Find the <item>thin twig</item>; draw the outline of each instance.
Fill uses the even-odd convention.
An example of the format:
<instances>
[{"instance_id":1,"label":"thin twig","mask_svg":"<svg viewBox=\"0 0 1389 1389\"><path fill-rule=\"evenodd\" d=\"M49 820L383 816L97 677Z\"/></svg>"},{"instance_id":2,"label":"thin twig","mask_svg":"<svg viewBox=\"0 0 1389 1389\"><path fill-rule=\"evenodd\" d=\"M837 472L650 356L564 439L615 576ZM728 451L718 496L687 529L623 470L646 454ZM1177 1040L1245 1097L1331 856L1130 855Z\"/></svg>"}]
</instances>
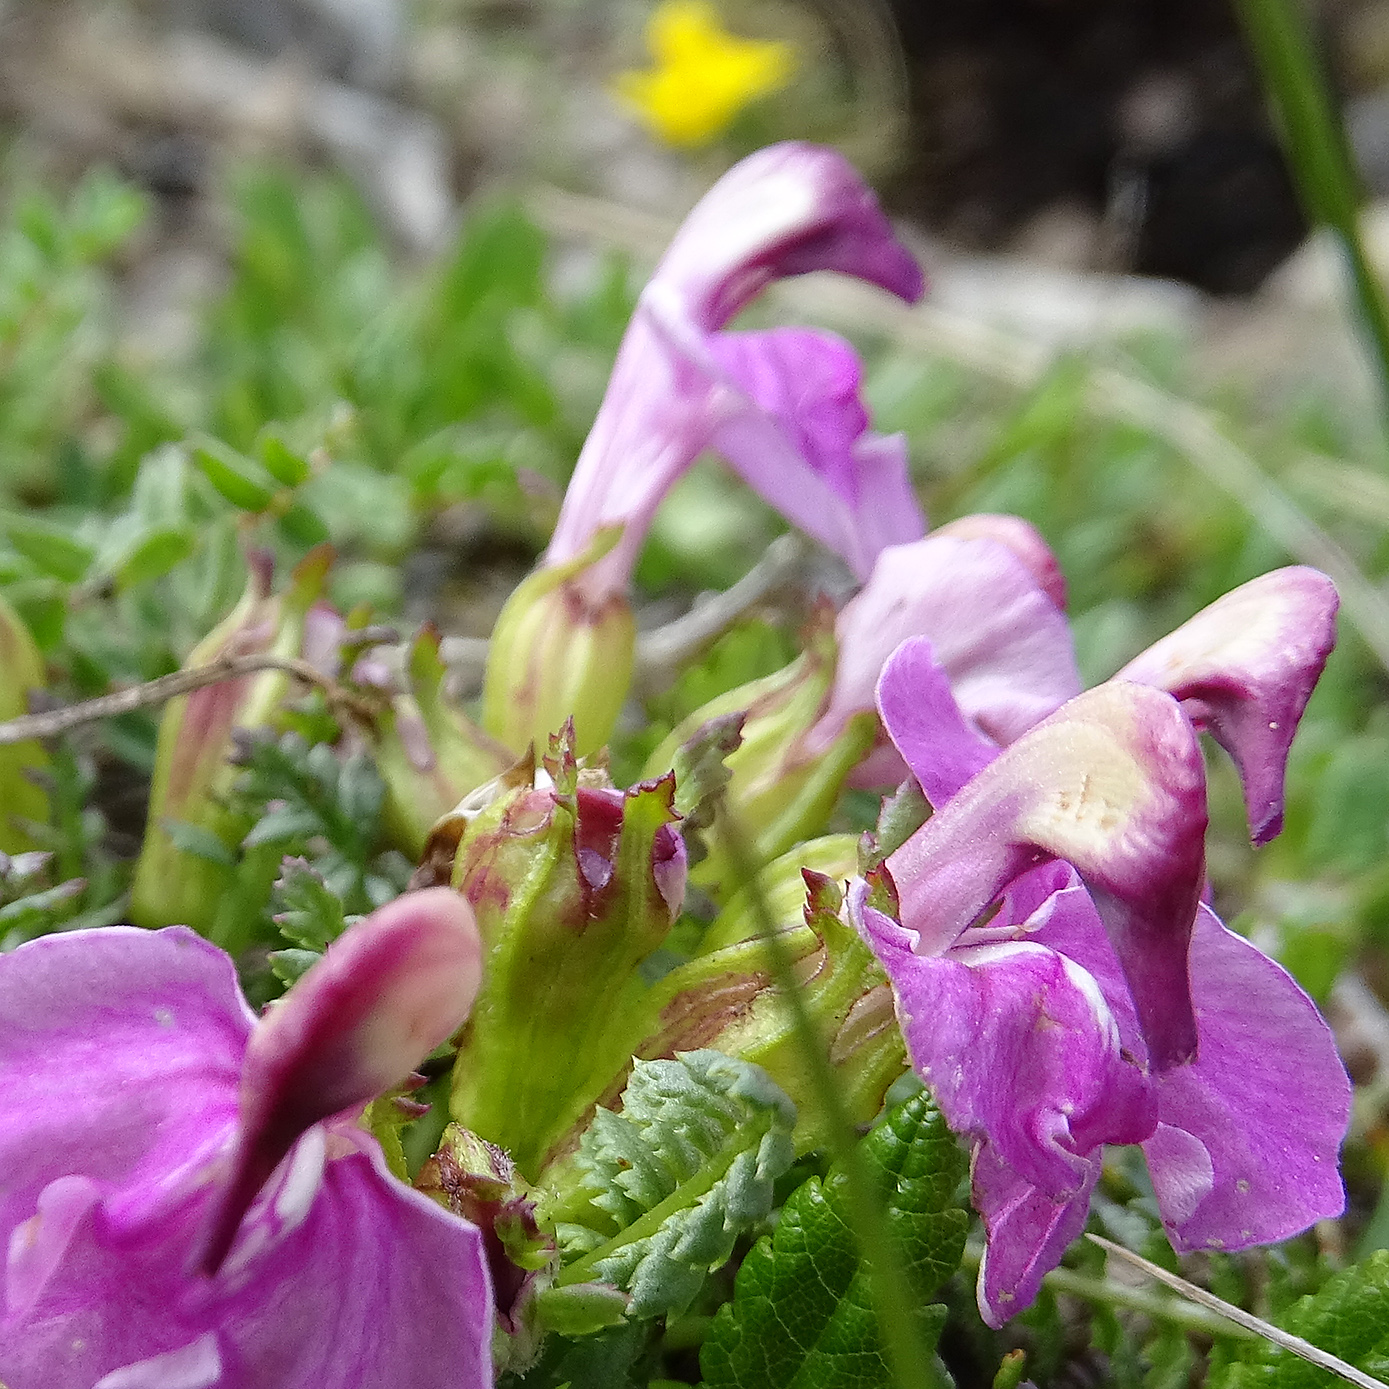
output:
<instances>
[{"instance_id":1,"label":"thin twig","mask_svg":"<svg viewBox=\"0 0 1389 1389\"><path fill-rule=\"evenodd\" d=\"M1104 1279L1094 1278L1063 1267L1057 1267L1043 1275L1043 1286L1053 1292L1080 1298L1088 1302L1126 1309L1154 1319L1164 1320L1185 1330L1208 1336L1240 1340L1257 1339L1253 1333L1205 1309L1177 1298ZM983 1246L971 1242L966 1248L962 1267L977 1272L983 1256Z\"/></svg>"},{"instance_id":2,"label":"thin twig","mask_svg":"<svg viewBox=\"0 0 1389 1389\"><path fill-rule=\"evenodd\" d=\"M1086 1237L1110 1253L1117 1256L1191 1301L1210 1310L1281 1348L1364 1389L1385 1389L1384 1382L1376 1379L1300 1337L1291 1334L1221 1299L1204 1289L1160 1267L1116 1243L1097 1235L1090 1234Z\"/></svg>"},{"instance_id":3,"label":"thin twig","mask_svg":"<svg viewBox=\"0 0 1389 1389\"><path fill-rule=\"evenodd\" d=\"M684 663L702 652L736 622L777 594L796 585L810 551L806 540L794 533L776 538L750 571L726 590L701 599L682 617L638 635L636 650L636 672L638 681L647 689L658 689L672 683Z\"/></svg>"},{"instance_id":4,"label":"thin twig","mask_svg":"<svg viewBox=\"0 0 1389 1389\"><path fill-rule=\"evenodd\" d=\"M262 671L279 670L323 690L333 702L343 704L359 715L368 711L334 681L305 661L262 652L222 658L203 666L175 672L132 687L55 710L22 716L0 723L0 747L35 739L52 737L88 723L158 705L202 688Z\"/></svg>"}]
</instances>

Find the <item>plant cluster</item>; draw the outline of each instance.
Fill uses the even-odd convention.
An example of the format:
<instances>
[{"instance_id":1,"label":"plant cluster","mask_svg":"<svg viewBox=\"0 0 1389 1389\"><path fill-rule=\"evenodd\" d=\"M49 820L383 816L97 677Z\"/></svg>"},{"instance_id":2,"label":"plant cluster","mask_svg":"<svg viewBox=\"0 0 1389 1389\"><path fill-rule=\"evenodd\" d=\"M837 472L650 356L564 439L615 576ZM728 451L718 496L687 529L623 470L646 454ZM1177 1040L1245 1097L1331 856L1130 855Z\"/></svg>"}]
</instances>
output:
<instances>
[{"instance_id":1,"label":"plant cluster","mask_svg":"<svg viewBox=\"0 0 1389 1389\"><path fill-rule=\"evenodd\" d=\"M707 1384L710 1388L1049 1383L1091 1358L1115 1384L1290 1384L1323 1373L1212 1314L1112 1278L1087 1229L1209 1286L1371 1375L1385 1365L1383 1254L1347 1265L1302 1232L1340 1216L1352 1087L1317 1003L1333 980L1296 910L1278 916L1284 964L1220 921L1210 883L1268 894L1331 860L1336 908L1310 921L1346 954L1383 928L1380 732L1347 733L1363 712L1353 650L1308 709L1335 642L1336 586L1309 566L1276 567L1246 520L1189 501L1149 514L1161 481L1152 442L1131 430L1078 434L1079 375L1062 368L997 432L972 473L934 489L953 520L928 531L909 446L961 406L962 382L888 354L868 381L856 348L822 329L731 324L774 281L830 270L914 303L923 277L856 173L833 151L791 143L744 159L695 208L635 301L620 267L574 303L549 288L541 234L513 207L479 210L452 256L404 294L362 214L337 190L250 177L235 271L197 363L132 365L103 314L103 266L140 215L121 185L93 177L62 208L35 194L19 203L0 264L5 509L0 518L0 718L39 715L1 746L0 1227L8 1247L0 1374L8 1389ZM771 532L777 515L822 546L846 576L793 633L748 621L637 696L639 591L727 578ZM494 613L478 707L458 700L436 628L394 629L416 597L400 579L445 514L470 508L535 564ZM1220 534L1180 596L1165 593L1157 526ZM44 707L122 688L122 711L60 735ZM1208 829L1210 809L1278 856L1250 871ZM1059 486L1091 449L1105 455L1095 488ZM120 798L148 786L143 822ZM1202 732L1229 756L1207 770Z\"/></svg>"}]
</instances>

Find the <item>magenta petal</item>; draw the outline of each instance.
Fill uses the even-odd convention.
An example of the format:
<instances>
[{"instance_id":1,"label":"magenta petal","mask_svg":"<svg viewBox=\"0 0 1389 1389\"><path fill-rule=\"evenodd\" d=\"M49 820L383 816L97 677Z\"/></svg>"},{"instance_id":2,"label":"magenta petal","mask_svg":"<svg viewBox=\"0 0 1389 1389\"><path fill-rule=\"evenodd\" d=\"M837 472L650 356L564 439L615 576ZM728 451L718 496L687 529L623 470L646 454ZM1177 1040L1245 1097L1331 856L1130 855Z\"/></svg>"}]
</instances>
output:
<instances>
[{"instance_id":1,"label":"magenta petal","mask_svg":"<svg viewBox=\"0 0 1389 1389\"><path fill-rule=\"evenodd\" d=\"M1070 1200L1087 1180L1090 1152L1104 1142L1137 1142L1150 1136L1157 1122L1155 1102L1143 1074L1120 1053L1118 1030L1098 987L1082 969L1055 952L1026 941L954 948L942 957L920 956L904 945L900 927L853 899L867 889L860 879L851 890L851 913L890 977L913 1066L930 1086L952 1130L986 1138L1007 1165L1054 1200Z\"/></svg>"},{"instance_id":2,"label":"magenta petal","mask_svg":"<svg viewBox=\"0 0 1389 1389\"><path fill-rule=\"evenodd\" d=\"M447 887L407 893L349 928L255 1030L247 1048L241 1076L241 1128L231 1172L225 1179L199 1267L215 1273L249 1204L298 1137L319 1120L366 1101L404 1080L418 1063L465 1022L481 979L481 940L467 899Z\"/></svg>"},{"instance_id":3,"label":"magenta petal","mask_svg":"<svg viewBox=\"0 0 1389 1389\"><path fill-rule=\"evenodd\" d=\"M725 379L737 389L716 400L714 426L709 442L755 490L792 523L842 556L860 579L866 579L881 547L918 538L926 524L909 482L905 442L867 435L868 416L860 400L861 368L852 346L828 333L797 327L751 333L721 333L708 338L708 348Z\"/></svg>"},{"instance_id":4,"label":"magenta petal","mask_svg":"<svg viewBox=\"0 0 1389 1389\"><path fill-rule=\"evenodd\" d=\"M1075 698L1004 751L949 800L887 862L900 895L903 924L921 935L921 953L941 953L1023 871L1047 858L1061 858L1076 867L1098 907L1125 971L1154 1069L1164 1070L1193 1055L1197 1039L1187 976L1188 942L1204 877L1205 785L1200 749L1193 729L1171 698L1144 687L1112 682Z\"/></svg>"},{"instance_id":5,"label":"magenta petal","mask_svg":"<svg viewBox=\"0 0 1389 1389\"><path fill-rule=\"evenodd\" d=\"M976 1150L972 1171L972 1199L984 1222L988 1242L977 1281L977 1299L981 1317L995 1329L1034 1302L1045 1274L1058 1265L1068 1246L1082 1231L1088 1211L1090 1197L1102 1167L1098 1152L1087 1161L1085 1178L1080 1190L1068 1200L1054 1201L1005 1164L988 1143Z\"/></svg>"},{"instance_id":6,"label":"magenta petal","mask_svg":"<svg viewBox=\"0 0 1389 1389\"><path fill-rule=\"evenodd\" d=\"M940 738L952 743L962 723L994 744L1010 743L1081 690L1066 619L1014 552L994 539L968 539L939 534L881 551L866 587L845 606L835 627L841 653L827 710L813 731L810 746L828 745L852 713L872 707L876 688L884 724L909 766L919 773L945 755L935 744L933 721L942 720ZM910 638L927 638L946 684L940 691L918 688L915 675L904 667L889 675L893 650ZM933 773L934 803L958 789ZM932 706L912 713L914 703Z\"/></svg>"},{"instance_id":7,"label":"magenta petal","mask_svg":"<svg viewBox=\"0 0 1389 1389\"><path fill-rule=\"evenodd\" d=\"M883 669L877 692L880 719L933 807L941 807L973 777L998 757L998 747L970 726L956 700L948 672L937 659L931 641L918 637L903 642L892 654Z\"/></svg>"},{"instance_id":8,"label":"magenta petal","mask_svg":"<svg viewBox=\"0 0 1389 1389\"><path fill-rule=\"evenodd\" d=\"M821 270L835 271L872 283L912 303L924 293L924 278L914 258L896 239L875 198L849 163L834 150L800 142L787 142L767 147L740 161L717 182L685 220L657 270L656 278L685 301L692 321L705 332L720 328L774 280Z\"/></svg>"},{"instance_id":9,"label":"magenta petal","mask_svg":"<svg viewBox=\"0 0 1389 1389\"><path fill-rule=\"evenodd\" d=\"M46 936L0 958L0 1112L11 1117L0 1130L0 1238L34 1212L41 1190L77 1170L107 1190L125 1191L112 1217L120 1222L137 1222L201 1173L230 1144L237 1115L237 1089L242 1057L254 1020L243 999L229 957L184 927L154 931L122 927Z\"/></svg>"},{"instance_id":10,"label":"magenta petal","mask_svg":"<svg viewBox=\"0 0 1389 1389\"><path fill-rule=\"evenodd\" d=\"M137 1240L114 1237L100 1206L87 1208L68 1235L61 1262L36 1305L9 1314L0 1333L0 1371L12 1389L89 1389L96 1383L142 1389L185 1383L228 1389L473 1389L490 1387L491 1298L480 1233L389 1176L371 1139L360 1152L328 1130L328 1148L343 1152L328 1159L319 1130L305 1139L317 1164L293 1161L275 1187L275 1199L251 1215L239 1249L213 1281L188 1278L185 1268L192 1219L154 1225ZM256 1224L273 1219L289 1198L296 1218L262 1234ZM286 1189L297 1180L305 1189L293 1195Z\"/></svg>"},{"instance_id":11,"label":"magenta petal","mask_svg":"<svg viewBox=\"0 0 1389 1389\"><path fill-rule=\"evenodd\" d=\"M1351 1089L1331 1034L1310 1000L1283 968L1224 926L1204 904L1197 913L1189 966L1200 1043L1196 1059L1157 1078L1160 1128L1144 1146L1163 1218L1176 1248L1233 1248L1285 1239L1319 1219L1337 1216L1345 1203L1336 1160L1348 1124ZM1032 938L1075 959L1098 981L1117 1019L1123 1044L1142 1055L1142 1041L1116 956L1084 891L1078 885L1055 895Z\"/></svg>"},{"instance_id":12,"label":"magenta petal","mask_svg":"<svg viewBox=\"0 0 1389 1389\"><path fill-rule=\"evenodd\" d=\"M1040 588L1046 593L1058 610L1065 611L1067 603L1067 584L1056 557L1038 530L1023 518L1011 514L991 513L972 513L940 526L933 532L937 536L951 536L963 539L987 539L1003 544L1028 568Z\"/></svg>"},{"instance_id":13,"label":"magenta petal","mask_svg":"<svg viewBox=\"0 0 1389 1389\"><path fill-rule=\"evenodd\" d=\"M840 154L794 143L762 151L731 169L690 214L643 293L618 355L607 393L576 466L545 561L550 566L583 556L602 527L622 526L617 546L575 580L590 604L622 592L657 508L669 488L702 452L714 447L786 517L838 551L862 578L881 545L920 535L923 525L907 474L904 446L867 435L852 350L829 334L809 330L727 335L719 332L733 314L775 279L826 268L857 276L914 300L923 289L920 271L893 234L870 192Z\"/></svg>"},{"instance_id":14,"label":"magenta petal","mask_svg":"<svg viewBox=\"0 0 1389 1389\"><path fill-rule=\"evenodd\" d=\"M1234 759L1243 781L1253 841L1261 845L1278 833L1282 825L1284 775L1290 742L1334 642L1338 598L1332 581L1313 568L1289 567L1264 575L1228 593L1132 661L1114 678L1154 685L1179 699L1197 727L1207 729Z\"/></svg>"},{"instance_id":15,"label":"magenta petal","mask_svg":"<svg viewBox=\"0 0 1389 1389\"><path fill-rule=\"evenodd\" d=\"M482 1389L491 1385L491 1293L482 1238L478 1231L388 1175L374 1143L368 1151L329 1159L321 1188L304 1223L274 1252L274 1278L261 1277L233 1293L222 1318L226 1360L237 1368L226 1389Z\"/></svg>"},{"instance_id":16,"label":"magenta petal","mask_svg":"<svg viewBox=\"0 0 1389 1389\"><path fill-rule=\"evenodd\" d=\"M1159 1079L1160 1114L1163 1124L1191 1136L1208 1154L1212 1186L1200 1200L1190 1200L1191 1144L1180 1149L1160 1136L1145 1147L1164 1220L1176 1249L1233 1249L1285 1239L1319 1220L1340 1215L1345 1198L1338 1170L1338 1153L1349 1123L1351 1088L1330 1031L1312 1003L1282 967L1226 927L1203 905L1192 941L1191 969L1200 1040L1198 1059Z\"/></svg>"}]
</instances>

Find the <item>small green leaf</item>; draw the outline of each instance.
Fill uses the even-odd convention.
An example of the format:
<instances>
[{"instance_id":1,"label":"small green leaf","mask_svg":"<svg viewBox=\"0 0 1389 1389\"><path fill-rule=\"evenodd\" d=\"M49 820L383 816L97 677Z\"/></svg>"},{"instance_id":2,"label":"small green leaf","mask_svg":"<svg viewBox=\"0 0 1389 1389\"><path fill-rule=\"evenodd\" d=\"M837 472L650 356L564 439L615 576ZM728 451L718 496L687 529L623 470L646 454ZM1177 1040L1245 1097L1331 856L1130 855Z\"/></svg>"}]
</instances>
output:
<instances>
[{"instance_id":1,"label":"small green leaf","mask_svg":"<svg viewBox=\"0 0 1389 1389\"><path fill-rule=\"evenodd\" d=\"M323 957L321 952L304 949L285 949L270 952L268 958L273 974L287 986L293 985L316 963Z\"/></svg>"},{"instance_id":2,"label":"small green leaf","mask_svg":"<svg viewBox=\"0 0 1389 1389\"><path fill-rule=\"evenodd\" d=\"M193 855L207 862L234 869L237 862L236 854L215 834L202 826L166 817L159 822L161 827L179 851Z\"/></svg>"},{"instance_id":3,"label":"small green leaf","mask_svg":"<svg viewBox=\"0 0 1389 1389\"><path fill-rule=\"evenodd\" d=\"M266 430L259 439L257 449L261 461L269 473L282 485L290 488L297 487L311 476L312 469L308 461L288 448L281 437L272 430Z\"/></svg>"},{"instance_id":4,"label":"small green leaf","mask_svg":"<svg viewBox=\"0 0 1389 1389\"><path fill-rule=\"evenodd\" d=\"M737 1274L734 1299L720 1308L700 1356L707 1389L889 1389L894 1380L880 1341L871 1290L853 1231L845 1177L836 1166L823 1183L812 1177L787 1200L774 1234L757 1242ZM922 1092L893 1109L862 1143L868 1165L886 1193L889 1226L896 1235L922 1311L922 1331L933 1343L944 1320L944 1308L926 1302L959 1266L970 1216L954 1202L966 1160L929 1095Z\"/></svg>"},{"instance_id":5,"label":"small green leaf","mask_svg":"<svg viewBox=\"0 0 1389 1389\"><path fill-rule=\"evenodd\" d=\"M256 462L219 441L204 437L193 445L193 458L216 490L228 501L241 510L258 513L269 507L278 489L273 477Z\"/></svg>"},{"instance_id":6,"label":"small green leaf","mask_svg":"<svg viewBox=\"0 0 1389 1389\"><path fill-rule=\"evenodd\" d=\"M625 1319L629 1303L629 1297L610 1284L593 1282L561 1287L554 1287L544 1290L535 1299L536 1313L542 1326L548 1331L567 1336L589 1335L619 1324Z\"/></svg>"},{"instance_id":7,"label":"small green leaf","mask_svg":"<svg viewBox=\"0 0 1389 1389\"><path fill-rule=\"evenodd\" d=\"M182 526L167 526L146 531L131 547L115 567L114 575L118 589L123 590L162 577L194 552L197 537L191 528Z\"/></svg>"},{"instance_id":8,"label":"small green leaf","mask_svg":"<svg viewBox=\"0 0 1389 1389\"><path fill-rule=\"evenodd\" d=\"M280 876L274 886L275 921L286 938L309 950L321 951L340 935L346 924L343 903L327 886L322 876L301 858L285 858Z\"/></svg>"},{"instance_id":9,"label":"small green leaf","mask_svg":"<svg viewBox=\"0 0 1389 1389\"><path fill-rule=\"evenodd\" d=\"M10 543L43 572L67 583L76 583L86 575L95 556L95 549L59 526L31 517L10 517L4 523Z\"/></svg>"}]
</instances>

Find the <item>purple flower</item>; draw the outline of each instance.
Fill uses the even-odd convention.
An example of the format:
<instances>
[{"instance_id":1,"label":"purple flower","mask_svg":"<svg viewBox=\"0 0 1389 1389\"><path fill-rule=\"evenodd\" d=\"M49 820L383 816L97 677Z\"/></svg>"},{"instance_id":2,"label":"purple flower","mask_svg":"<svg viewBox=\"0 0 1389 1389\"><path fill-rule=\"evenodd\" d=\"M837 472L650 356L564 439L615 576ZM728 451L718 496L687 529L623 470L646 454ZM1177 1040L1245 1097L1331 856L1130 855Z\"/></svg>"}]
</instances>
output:
<instances>
[{"instance_id":1,"label":"purple flower","mask_svg":"<svg viewBox=\"0 0 1389 1389\"><path fill-rule=\"evenodd\" d=\"M1050 551L1033 527L1016 517L980 515L962 518L915 542L888 547L880 553L867 583L841 610L835 628L838 652L833 685L823 712L805 738L805 751L813 755L827 750L856 712L873 710L879 678L890 655L907 638L924 637L948 679L954 700L974 726L1000 745L1011 741L1082 689L1064 611L1064 583ZM852 781L859 786L896 785L907 772L893 746L884 740L855 772Z\"/></svg>"},{"instance_id":2,"label":"purple flower","mask_svg":"<svg viewBox=\"0 0 1389 1389\"><path fill-rule=\"evenodd\" d=\"M556 566L584 554L602 528L620 524L625 528L615 547L576 580L592 604L624 589L659 501L690 464L708 448L722 455L754 489L795 524L839 553L862 580L882 546L919 537L925 527L907 477L904 442L870 435L859 393L862 369L851 346L829 333L797 327L738 333L723 331L727 322L775 279L830 269L868 281L912 302L924 292L921 271L897 240L870 192L836 151L788 142L762 150L732 168L690 213L643 293L618 355L607 393L577 464L545 563Z\"/></svg>"},{"instance_id":3,"label":"purple flower","mask_svg":"<svg viewBox=\"0 0 1389 1389\"><path fill-rule=\"evenodd\" d=\"M937 811L887 862L886 890L899 895L900 922L871 903L868 883L852 887L849 913L890 974L910 1054L952 1124L973 1145L973 1194L989 1238L978 1287L981 1312L995 1326L1027 1305L1084 1222L1105 1142L1143 1144L1165 1227L1176 1249L1235 1249L1284 1238L1344 1208L1336 1158L1349 1118L1350 1087L1328 1029L1290 975L1220 923L1202 903L1205 787L1196 727L1207 727L1230 748L1243 774L1256 839L1278 825L1287 745L1331 644L1335 591L1313 570L1284 570L1236 590L1136 660L1117 679L1074 699L1001 750L962 709L928 640L907 641L889 660L878 689L882 720ZM1001 909L982 926L981 913L1002 896Z\"/></svg>"},{"instance_id":4,"label":"purple flower","mask_svg":"<svg viewBox=\"0 0 1389 1389\"><path fill-rule=\"evenodd\" d=\"M471 1389L492 1384L490 1282L480 1233L391 1176L379 1145L358 1122L362 1104L398 1082L465 1019L478 986L481 946L467 903L445 888L406 895L350 929L267 1017L257 1021L241 996L231 959L183 926L153 932L121 927L44 937L0 958L0 1105L0 1229L8 1242L0 1374L10 1389L213 1389Z\"/></svg>"},{"instance_id":5,"label":"purple flower","mask_svg":"<svg viewBox=\"0 0 1389 1389\"><path fill-rule=\"evenodd\" d=\"M487 732L518 756L573 717L580 756L605 744L629 691L636 631L626 594L632 569L658 507L670 488L704 451L717 452L786 519L837 552L862 581L883 547L920 537L925 523L910 485L904 440L871 435L860 396L861 366L851 346L828 332L795 328L730 333L726 323L772 281L821 269L850 274L913 302L925 289L919 266L894 236L872 194L839 153L807 144L785 143L754 153L727 173L688 216L642 294L618 354L610 384L577 464L544 562L512 594L494 626L484 686L482 719Z\"/></svg>"}]
</instances>

